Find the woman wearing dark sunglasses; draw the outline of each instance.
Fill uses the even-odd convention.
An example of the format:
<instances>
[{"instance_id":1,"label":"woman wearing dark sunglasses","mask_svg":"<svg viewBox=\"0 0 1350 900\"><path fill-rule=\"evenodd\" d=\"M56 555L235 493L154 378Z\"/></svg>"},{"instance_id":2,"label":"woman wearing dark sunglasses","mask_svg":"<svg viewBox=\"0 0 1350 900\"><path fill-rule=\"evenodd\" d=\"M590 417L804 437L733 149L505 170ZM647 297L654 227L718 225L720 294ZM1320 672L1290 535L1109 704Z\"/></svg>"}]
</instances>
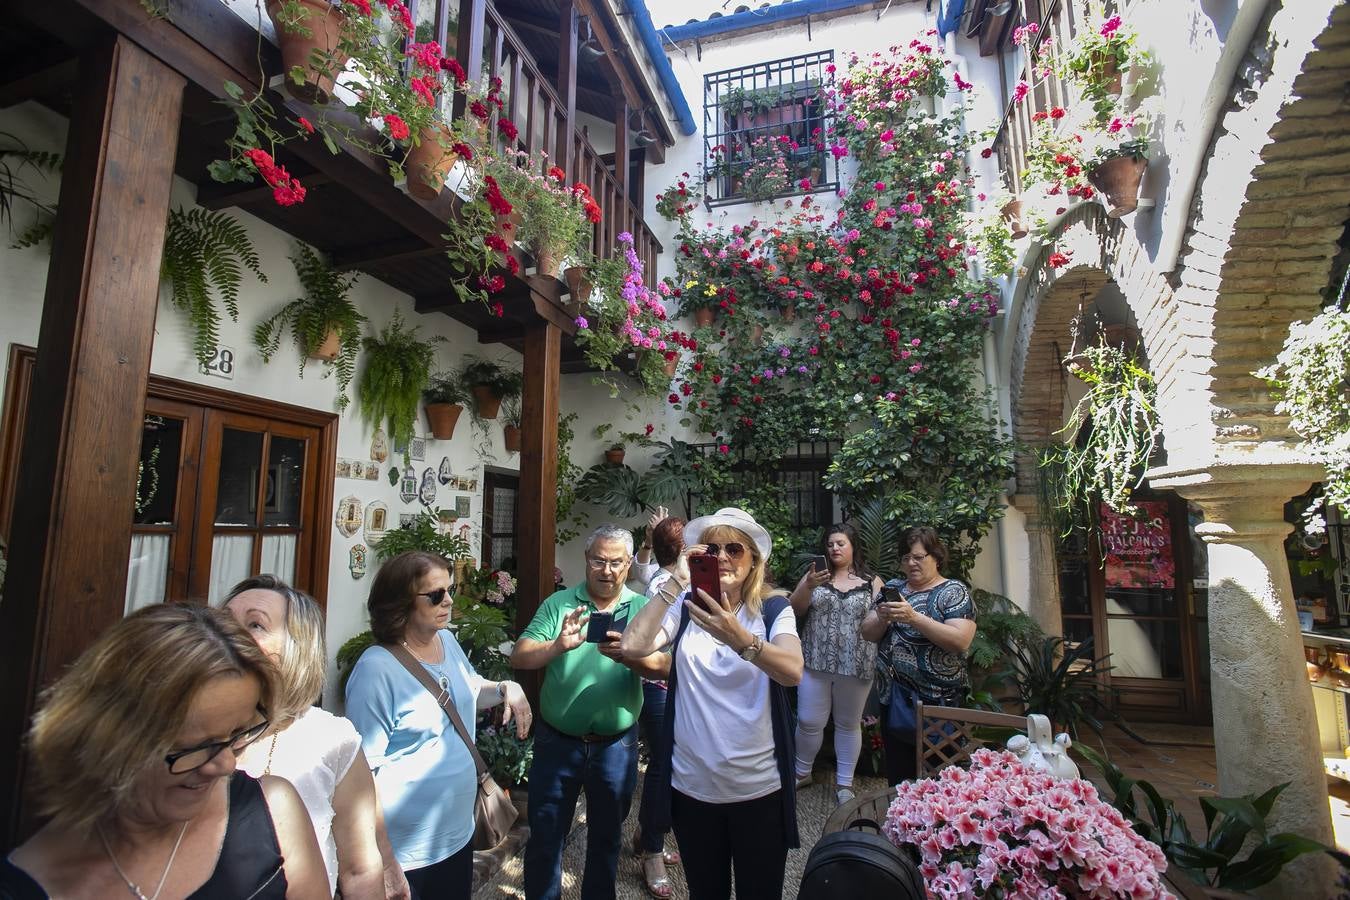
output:
<instances>
[{"instance_id":1,"label":"woman wearing dark sunglasses","mask_svg":"<svg viewBox=\"0 0 1350 900\"><path fill-rule=\"evenodd\" d=\"M785 687L799 684L804 666L793 612L785 597L767 591L764 570L773 544L767 531L742 509L727 508L689 522L684 531L688 552L717 560L718 597L699 589L694 597L678 571L655 596L663 602L647 604L625 631L621 644L624 654L642 658L672 644L666 722L667 739L659 749L670 755L661 782L647 784L657 811L654 829L672 824L683 862L691 900L721 900L730 896L733 870L739 900L781 899L787 851L798 845L793 767L793 736Z\"/></svg>"},{"instance_id":2,"label":"woman wearing dark sunglasses","mask_svg":"<svg viewBox=\"0 0 1350 900\"><path fill-rule=\"evenodd\" d=\"M247 632L223 611L183 604L144 607L107 630L44 696L29 739L39 813L51 818L36 834L0 863L0 897L28 900L132 897L147 900L271 900L332 897L322 857L301 798L289 783L272 775L256 780L236 770L236 755L267 731L276 696L275 669Z\"/></svg>"},{"instance_id":3,"label":"woman wearing dark sunglasses","mask_svg":"<svg viewBox=\"0 0 1350 900\"><path fill-rule=\"evenodd\" d=\"M471 738L478 711L506 702L504 724L515 718L517 733L522 739L530 728L531 710L520 686L513 681L493 682L482 680L449 630L453 584L449 562L434 554L411 550L387 560L377 572L368 599L371 629L378 644L367 649L357 662L346 685L346 713L362 736L362 747L374 775L391 845L415 895L426 899L469 898L472 881L472 843L477 782L474 760L437 700L390 650L402 647L446 691Z\"/></svg>"}]
</instances>

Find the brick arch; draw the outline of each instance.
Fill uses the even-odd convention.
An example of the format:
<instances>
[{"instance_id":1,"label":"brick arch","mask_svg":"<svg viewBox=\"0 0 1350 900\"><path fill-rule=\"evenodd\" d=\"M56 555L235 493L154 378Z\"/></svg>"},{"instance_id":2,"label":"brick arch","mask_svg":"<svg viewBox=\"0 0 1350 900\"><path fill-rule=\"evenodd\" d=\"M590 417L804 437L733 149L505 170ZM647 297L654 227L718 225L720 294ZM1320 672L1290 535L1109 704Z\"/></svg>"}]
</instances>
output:
<instances>
[{"instance_id":1,"label":"brick arch","mask_svg":"<svg viewBox=\"0 0 1350 900\"><path fill-rule=\"evenodd\" d=\"M1273 460L1288 455L1296 439L1262 382L1250 373L1275 359L1293 322L1316 315L1350 208L1350 7L1342 0L1287 0L1272 7L1251 45L1246 63L1229 91L1230 101L1217 126L1195 196L1191 219L1173 283L1184 316L1177 326L1193 336L1186 365L1195 387L1206 391L1209 417L1192 436L1191 447L1209 457L1186 460L1197 464L1258 453Z\"/></svg>"}]
</instances>

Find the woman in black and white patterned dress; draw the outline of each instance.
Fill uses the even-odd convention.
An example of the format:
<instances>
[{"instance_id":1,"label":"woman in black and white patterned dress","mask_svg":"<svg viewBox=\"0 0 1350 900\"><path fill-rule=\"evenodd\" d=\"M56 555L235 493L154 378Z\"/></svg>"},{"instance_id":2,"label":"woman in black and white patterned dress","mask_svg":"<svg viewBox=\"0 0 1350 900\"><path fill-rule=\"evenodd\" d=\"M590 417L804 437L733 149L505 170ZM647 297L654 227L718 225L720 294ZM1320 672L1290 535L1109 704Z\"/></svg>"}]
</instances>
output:
<instances>
[{"instance_id":1,"label":"woman in black and white patterned dress","mask_svg":"<svg viewBox=\"0 0 1350 900\"><path fill-rule=\"evenodd\" d=\"M852 779L861 748L861 719L875 669L876 646L861 636L861 624L872 608L882 581L865 573L855 531L848 523L831 526L824 534L823 550L829 564L828 571L807 570L789 598L796 613L805 617L801 632L804 672L798 691L798 714L795 767L799 787L809 783L814 760L820 748L826 722L833 714L836 766L836 798L841 803L853 798Z\"/></svg>"}]
</instances>

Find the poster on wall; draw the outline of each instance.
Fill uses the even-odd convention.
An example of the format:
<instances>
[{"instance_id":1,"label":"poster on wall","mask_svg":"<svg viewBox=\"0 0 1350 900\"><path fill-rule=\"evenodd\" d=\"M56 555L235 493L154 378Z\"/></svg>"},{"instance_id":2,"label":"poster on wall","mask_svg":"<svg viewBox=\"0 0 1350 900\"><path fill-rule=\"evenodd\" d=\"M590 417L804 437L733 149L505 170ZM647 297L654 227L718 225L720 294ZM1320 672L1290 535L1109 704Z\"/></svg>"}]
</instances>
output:
<instances>
[{"instance_id":1,"label":"poster on wall","mask_svg":"<svg viewBox=\"0 0 1350 900\"><path fill-rule=\"evenodd\" d=\"M1138 516L1118 514L1105 504L1100 505L1100 523L1102 544L1105 555L1105 585L1107 589L1175 588L1175 562L1173 552L1167 501L1137 501Z\"/></svg>"}]
</instances>

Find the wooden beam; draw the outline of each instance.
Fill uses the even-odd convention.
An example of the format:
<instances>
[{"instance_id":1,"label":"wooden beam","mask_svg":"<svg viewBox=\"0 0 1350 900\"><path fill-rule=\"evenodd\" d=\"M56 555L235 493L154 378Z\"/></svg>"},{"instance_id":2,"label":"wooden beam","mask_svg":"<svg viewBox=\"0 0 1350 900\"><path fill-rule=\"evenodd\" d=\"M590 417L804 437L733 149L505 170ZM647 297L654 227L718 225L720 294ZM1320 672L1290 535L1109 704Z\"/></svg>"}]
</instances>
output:
<instances>
[{"instance_id":1,"label":"wooden beam","mask_svg":"<svg viewBox=\"0 0 1350 900\"><path fill-rule=\"evenodd\" d=\"M336 252L332 254L332 267L338 271L346 271L377 267L391 263L400 262L443 254L446 249L444 243L431 247L421 238L403 238L396 240L348 251Z\"/></svg>"},{"instance_id":2,"label":"wooden beam","mask_svg":"<svg viewBox=\"0 0 1350 900\"><path fill-rule=\"evenodd\" d=\"M4 814L3 846L13 846L25 836L20 801L25 778L21 747L38 691L56 678L107 627L123 616L132 515L159 285L159 272L178 138L184 78L121 35L81 57L66 150L29 407L32 412L24 436L16 505L25 524L13 533L4 605L0 606L0 653L8 672L0 692L0 801Z\"/></svg>"},{"instance_id":3,"label":"wooden beam","mask_svg":"<svg viewBox=\"0 0 1350 900\"><path fill-rule=\"evenodd\" d=\"M54 58L50 53L36 59L27 59L6 67L0 74L0 109L8 108L24 101L41 97L72 83L76 77L77 61L75 57Z\"/></svg>"},{"instance_id":4,"label":"wooden beam","mask_svg":"<svg viewBox=\"0 0 1350 900\"><path fill-rule=\"evenodd\" d=\"M529 624L543 599L553 592L555 556L558 446L557 439L560 414L560 366L562 331L550 323L537 323L527 329L525 343L521 422L520 487L517 504L518 603L515 624L521 631ZM518 679L525 687L536 709L541 672L517 672Z\"/></svg>"},{"instance_id":5,"label":"wooden beam","mask_svg":"<svg viewBox=\"0 0 1350 900\"><path fill-rule=\"evenodd\" d=\"M199 206L211 210L218 210L233 207L244 209L252 205L275 202L272 187L259 183L244 185L238 183L222 184L212 182L199 188L196 201ZM311 170L305 171L292 170L291 175L301 180L307 190L333 183L332 177L324 173Z\"/></svg>"}]
</instances>

